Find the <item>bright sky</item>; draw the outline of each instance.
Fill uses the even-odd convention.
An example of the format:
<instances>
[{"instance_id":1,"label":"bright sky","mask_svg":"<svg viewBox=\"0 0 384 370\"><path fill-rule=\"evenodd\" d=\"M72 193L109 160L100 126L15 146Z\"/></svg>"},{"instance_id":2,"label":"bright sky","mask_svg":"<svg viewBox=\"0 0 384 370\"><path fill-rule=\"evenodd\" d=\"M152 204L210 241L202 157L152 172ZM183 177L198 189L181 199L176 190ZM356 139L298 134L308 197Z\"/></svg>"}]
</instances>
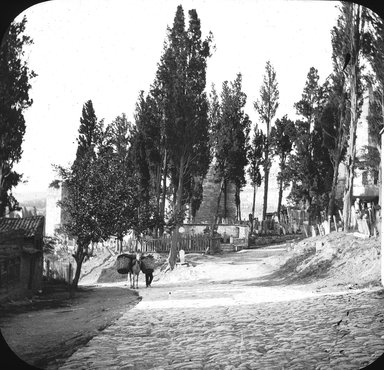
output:
<instances>
[{"instance_id":1,"label":"bright sky","mask_svg":"<svg viewBox=\"0 0 384 370\"><path fill-rule=\"evenodd\" d=\"M26 132L23 145L23 157L15 169L23 173L28 183L18 185L15 194L46 191L54 176L51 164L69 165L74 159L82 105L91 98L98 119L105 118L105 125L124 112L132 122L136 102L140 90L147 91L155 76L155 72L162 52L167 26L172 26L177 7L181 2L187 19L189 9L195 8L201 21L203 38L212 30L216 50L208 61L207 78L207 91L213 82L220 91L223 80L234 80L239 71L243 76L243 91L248 95L246 112L254 123L259 119L252 104L258 98L266 61L270 60L276 71L280 94L280 106L276 115L277 119L287 113L290 118L295 118L293 104L300 99L309 69L313 66L319 70L321 82L332 72L330 30L335 24L338 13L335 1L250 0L54 0L36 5L26 10L17 18L27 15L26 33L35 41L27 52L29 65L39 76L31 80L32 88L30 94L35 103L25 112Z\"/></svg>"}]
</instances>

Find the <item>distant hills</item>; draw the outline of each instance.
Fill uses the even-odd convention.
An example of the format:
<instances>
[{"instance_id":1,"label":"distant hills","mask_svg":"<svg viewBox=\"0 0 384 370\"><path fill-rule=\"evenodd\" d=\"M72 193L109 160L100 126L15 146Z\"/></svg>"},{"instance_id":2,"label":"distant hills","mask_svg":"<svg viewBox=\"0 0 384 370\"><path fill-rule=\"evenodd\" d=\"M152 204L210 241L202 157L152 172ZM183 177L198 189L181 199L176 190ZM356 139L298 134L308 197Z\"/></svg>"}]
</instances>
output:
<instances>
[{"instance_id":1,"label":"distant hills","mask_svg":"<svg viewBox=\"0 0 384 370\"><path fill-rule=\"evenodd\" d=\"M15 198L18 200L20 206L29 209L36 207L37 213L40 214L45 215L46 211L46 199L47 193L45 192L31 192L27 193L14 193Z\"/></svg>"},{"instance_id":2,"label":"distant hills","mask_svg":"<svg viewBox=\"0 0 384 370\"><path fill-rule=\"evenodd\" d=\"M23 201L19 200L19 202L21 206L30 207L36 207L37 209L41 209L46 207L46 198L39 198L41 199L25 200Z\"/></svg>"},{"instance_id":3,"label":"distant hills","mask_svg":"<svg viewBox=\"0 0 384 370\"><path fill-rule=\"evenodd\" d=\"M45 200L47 196L47 192L45 191L24 192L19 192L15 191L13 193L16 199L20 202L26 202L44 199Z\"/></svg>"}]
</instances>

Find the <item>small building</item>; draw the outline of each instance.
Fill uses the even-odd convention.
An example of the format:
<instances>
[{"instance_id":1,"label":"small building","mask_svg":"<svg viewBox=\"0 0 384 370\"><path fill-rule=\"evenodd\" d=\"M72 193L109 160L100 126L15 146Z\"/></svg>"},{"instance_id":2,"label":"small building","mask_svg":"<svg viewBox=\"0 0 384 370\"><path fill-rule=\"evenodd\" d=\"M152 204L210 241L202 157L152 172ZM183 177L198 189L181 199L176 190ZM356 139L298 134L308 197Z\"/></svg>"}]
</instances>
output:
<instances>
[{"instance_id":1,"label":"small building","mask_svg":"<svg viewBox=\"0 0 384 370\"><path fill-rule=\"evenodd\" d=\"M43 242L45 223L44 215L24 218L0 218L0 301L9 298L19 298L32 295L42 288L43 264Z\"/></svg>"}]
</instances>

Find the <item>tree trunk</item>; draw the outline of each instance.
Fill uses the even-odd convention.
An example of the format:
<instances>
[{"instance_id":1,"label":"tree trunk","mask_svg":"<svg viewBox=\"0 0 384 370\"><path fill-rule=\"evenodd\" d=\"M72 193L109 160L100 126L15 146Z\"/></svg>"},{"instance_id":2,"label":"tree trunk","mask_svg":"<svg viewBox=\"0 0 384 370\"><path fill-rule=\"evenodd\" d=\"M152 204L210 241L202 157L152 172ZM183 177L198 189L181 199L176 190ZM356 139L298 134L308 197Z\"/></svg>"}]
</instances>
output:
<instances>
[{"instance_id":1,"label":"tree trunk","mask_svg":"<svg viewBox=\"0 0 384 370\"><path fill-rule=\"evenodd\" d=\"M176 217L175 222L175 228L172 239L171 247L168 259L168 261L172 271L176 263L177 255L177 247L179 236L179 232L178 230L181 225L179 219L182 208L183 184L184 179L184 175L185 159L183 154L180 159L179 170L179 176L178 187L176 193L175 216Z\"/></svg>"},{"instance_id":2,"label":"tree trunk","mask_svg":"<svg viewBox=\"0 0 384 370\"><path fill-rule=\"evenodd\" d=\"M256 199L257 185L254 185L253 188L254 192L253 190L253 195L252 210L252 219L256 218L255 217L255 203Z\"/></svg>"},{"instance_id":3,"label":"tree trunk","mask_svg":"<svg viewBox=\"0 0 384 370\"><path fill-rule=\"evenodd\" d=\"M72 256L75 258L76 264L76 269L73 281L72 280L71 288L73 289L77 289L81 271L82 264L86 255L84 252L86 242L78 242L77 245L77 249L76 254Z\"/></svg>"},{"instance_id":4,"label":"tree trunk","mask_svg":"<svg viewBox=\"0 0 384 370\"><path fill-rule=\"evenodd\" d=\"M252 235L253 231L253 227L254 223L253 221L255 218L255 204L256 196L257 186L255 185L253 185L253 194L252 211L252 217L251 232Z\"/></svg>"},{"instance_id":5,"label":"tree trunk","mask_svg":"<svg viewBox=\"0 0 384 370\"><path fill-rule=\"evenodd\" d=\"M188 215L188 219L189 223L192 223L192 200L190 200L189 209Z\"/></svg>"},{"instance_id":6,"label":"tree trunk","mask_svg":"<svg viewBox=\"0 0 384 370\"><path fill-rule=\"evenodd\" d=\"M379 192L378 204L381 208L382 198L382 188L383 184L382 179L382 168L383 162L381 161L382 155L381 151L384 149L381 143L382 143L382 138L384 134L383 132L381 139L380 137L379 140L379 144L377 145L379 153L380 153L379 176L378 174ZM382 86L381 103L382 112L383 128L384 126L384 86Z\"/></svg>"},{"instance_id":7,"label":"tree trunk","mask_svg":"<svg viewBox=\"0 0 384 370\"><path fill-rule=\"evenodd\" d=\"M383 149L379 148L380 158L380 163L378 171L378 181L379 191L378 204L381 208L382 198L381 198L382 196L382 167L381 156L382 158L381 150ZM384 135L383 133L382 136ZM381 141L381 138L380 139Z\"/></svg>"},{"instance_id":8,"label":"tree trunk","mask_svg":"<svg viewBox=\"0 0 384 370\"><path fill-rule=\"evenodd\" d=\"M269 176L269 170L266 166L265 168L265 172L264 187L264 191L263 206L263 210L262 219L264 220L266 219L267 207L268 194Z\"/></svg>"},{"instance_id":9,"label":"tree trunk","mask_svg":"<svg viewBox=\"0 0 384 370\"><path fill-rule=\"evenodd\" d=\"M227 216L227 180L224 180L224 210L223 217L226 218Z\"/></svg>"},{"instance_id":10,"label":"tree trunk","mask_svg":"<svg viewBox=\"0 0 384 370\"><path fill-rule=\"evenodd\" d=\"M379 216L380 214L379 221L380 227L379 231L381 243L380 253L381 255L381 283L383 287L384 285L384 237L382 221L383 215L383 211L380 207ZM380 164L380 170L381 174L380 181L380 189L379 204L381 208L381 202L383 198L383 194L380 193L383 191L383 179L382 177L384 173L383 172ZM382 133L381 136L380 140L381 144L381 164L383 164L383 153L382 151L384 147L384 133Z\"/></svg>"},{"instance_id":11,"label":"tree trunk","mask_svg":"<svg viewBox=\"0 0 384 370\"><path fill-rule=\"evenodd\" d=\"M237 185L236 187L235 199L236 203L237 215L238 220L241 221L241 215L240 198L240 189Z\"/></svg>"},{"instance_id":12,"label":"tree trunk","mask_svg":"<svg viewBox=\"0 0 384 370\"><path fill-rule=\"evenodd\" d=\"M280 221L281 204L282 202L283 188L283 181L284 180L280 179L279 184L278 202L277 212L277 216Z\"/></svg>"},{"instance_id":13,"label":"tree trunk","mask_svg":"<svg viewBox=\"0 0 384 370\"><path fill-rule=\"evenodd\" d=\"M4 176L3 167L1 163L0 164L0 217L4 217L6 208L5 204L3 204L3 199L7 198L3 196Z\"/></svg>"},{"instance_id":14,"label":"tree trunk","mask_svg":"<svg viewBox=\"0 0 384 370\"><path fill-rule=\"evenodd\" d=\"M327 216L331 216L335 215L335 206L336 192L338 180L338 170L340 162L340 155L338 155L335 160L334 165L332 183L332 185L329 197L328 209Z\"/></svg>"},{"instance_id":15,"label":"tree trunk","mask_svg":"<svg viewBox=\"0 0 384 370\"><path fill-rule=\"evenodd\" d=\"M218 197L216 209L215 216L213 221L213 225L216 225L216 222L218 217L220 205L222 193L223 193L224 184L224 180L222 180Z\"/></svg>"},{"instance_id":16,"label":"tree trunk","mask_svg":"<svg viewBox=\"0 0 384 370\"><path fill-rule=\"evenodd\" d=\"M351 47L351 75L350 79L351 93L351 110L350 133L347 158L347 176L344 195L343 213L344 231L348 231L350 222L350 216L353 192L354 174L356 147L356 133L358 116L357 115L357 91L358 57L359 47L358 43L360 36L360 6L357 6L356 20L354 14L354 4L350 4L352 13L351 40L352 38Z\"/></svg>"},{"instance_id":17,"label":"tree trunk","mask_svg":"<svg viewBox=\"0 0 384 370\"><path fill-rule=\"evenodd\" d=\"M162 189L161 204L160 213L160 217L162 221L164 221L165 215L165 207L166 193L166 189L167 169L167 152L165 149L164 153L163 172L163 177L162 182L163 180ZM164 227L165 226L161 225L160 230L160 235L162 236L164 231Z\"/></svg>"},{"instance_id":18,"label":"tree trunk","mask_svg":"<svg viewBox=\"0 0 384 370\"><path fill-rule=\"evenodd\" d=\"M157 166L156 175L156 213L158 217L160 214L160 208L161 188L161 166L159 165ZM155 228L155 237L157 238L159 234L160 228L157 221Z\"/></svg>"}]
</instances>

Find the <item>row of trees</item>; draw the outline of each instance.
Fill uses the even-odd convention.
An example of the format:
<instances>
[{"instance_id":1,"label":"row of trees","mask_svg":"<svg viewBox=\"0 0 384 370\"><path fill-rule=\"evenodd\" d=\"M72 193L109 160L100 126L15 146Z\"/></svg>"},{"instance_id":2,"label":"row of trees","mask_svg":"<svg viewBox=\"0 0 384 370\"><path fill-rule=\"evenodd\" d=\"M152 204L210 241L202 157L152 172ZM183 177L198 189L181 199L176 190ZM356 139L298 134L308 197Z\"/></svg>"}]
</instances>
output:
<instances>
[{"instance_id":1,"label":"row of trees","mask_svg":"<svg viewBox=\"0 0 384 370\"><path fill-rule=\"evenodd\" d=\"M192 219L202 202L202 184L211 163L214 167L216 181L221 184L217 205L230 183L234 185L237 216L241 220L240 203L240 192L246 181L246 168L254 188L254 205L256 190L264 181L263 219L266 215L270 168L273 160L277 160L279 167L278 181L279 187L278 212L281 207L283 190L290 186L289 200L294 203L303 202L314 217L325 208L329 214L335 213L336 201L335 195L339 165L343 160L348 170L344 201L344 215L347 220L354 174L356 145L356 124L360 113L364 88L370 84L373 89L369 120L371 130L377 132L382 128L384 106L382 77L383 47L383 24L381 18L359 5L343 3L340 8L340 16L332 32L333 60L334 71L321 86L316 68L310 68L301 99L294 105L300 119L293 121L286 115L275 119L279 97L276 73L271 63L267 62L259 99L253 103L259 119L251 135L251 122L244 110L247 98L242 89L242 76L240 72L233 81L224 81L219 95L213 85L210 95L206 94L206 69L212 46L212 34L202 40L200 22L195 10L189 10L189 21L186 27L183 8L178 6L172 28L169 28L155 78L146 95L143 91L139 96L135 113L135 124L131 125L123 114L105 127L97 118L91 101L85 103L81 117L76 158L71 168L56 167L69 194L60 204L67 215L66 231L77 239L75 286L78 281L82 262L86 254L89 243L114 235L120 240L131 228L139 235L150 231L156 235L163 233L165 227L173 228L173 242L169 259L170 268L175 265L178 230L184 219L186 210ZM12 162L20 158L24 123L21 112L32 103L28 97L29 84L27 80L35 75L20 60L0 55L5 60L14 60L14 67L23 82L15 92L10 112L2 108L2 118L8 113L7 129L1 132L18 131L20 143L10 142L8 154L1 146L1 192L9 205L11 197L8 190L21 178L11 174ZM23 44L30 42L28 38L19 39L26 21L12 30L18 37L8 37L15 44L9 48L20 53ZM373 153L366 158L372 167L378 166ZM167 214L166 204L168 200L171 207ZM369 63L372 71L362 68ZM265 132L260 129L261 122L266 128ZM2 90L7 91L8 87L1 85ZM378 139L377 150L381 150Z\"/></svg>"},{"instance_id":2,"label":"row of trees","mask_svg":"<svg viewBox=\"0 0 384 370\"><path fill-rule=\"evenodd\" d=\"M177 255L176 245L178 229L184 218L185 205L189 206L191 217L198 208L202 198L202 182L208 169L211 158L210 147L210 126L208 117L209 103L205 92L206 82L206 64L210 54L211 35L202 41L199 19L195 10L189 10L189 22L186 28L183 8L178 6L173 26L169 29L155 79L147 94L140 92L135 113L135 126L128 123L124 115L117 117L113 123L105 128L103 122L97 120L91 100L84 105L80 126L76 159L70 169L58 167L59 179L66 188L67 196L59 203L67 217L64 227L65 232L75 237L78 243L75 256L77 267L73 283L77 285L82 264L90 242L115 236L121 241L124 235L133 229L137 236L148 233L160 234L164 232L165 220L169 220L166 226L173 230L174 238L169 258L170 268L174 267ZM166 203L168 199L172 205L171 213L167 214ZM59 185L57 180L52 185Z\"/></svg>"},{"instance_id":3,"label":"row of trees","mask_svg":"<svg viewBox=\"0 0 384 370\"><path fill-rule=\"evenodd\" d=\"M24 113L27 108L31 106L33 102L29 95L29 91L31 87L30 80L36 76L35 72L31 70L23 57L25 52L25 47L33 43L32 39L24 34L27 21L25 17L19 23L15 22L10 25L7 34L2 41L0 49L0 164L0 217L4 216L7 208L10 211L18 209L18 202L12 194L12 188L16 186L22 179L22 175L13 170L13 166L21 159L22 153L22 149L21 145L25 131L25 124Z\"/></svg>"},{"instance_id":4,"label":"row of trees","mask_svg":"<svg viewBox=\"0 0 384 370\"><path fill-rule=\"evenodd\" d=\"M78 146L75 160L70 168L57 167L59 178L50 185L55 188L62 181L66 196L58 203L64 212L65 218L62 231L72 237L76 238L77 246L74 256L77 264L73 284L77 286L83 261L87 254L90 243L99 241L114 236L122 243L123 238L131 228L140 233L144 228L149 227L154 215L147 212L152 208L147 206L145 194L140 193L140 180L135 175L136 170L132 150L132 127L124 114L118 117L105 128L103 122L97 119L92 101L88 101L84 104L80 121L79 135L77 140Z\"/></svg>"},{"instance_id":5,"label":"row of trees","mask_svg":"<svg viewBox=\"0 0 384 370\"><path fill-rule=\"evenodd\" d=\"M278 158L279 168L278 178L279 186L278 214L280 210L282 189L290 187L289 200L294 204L302 203L309 211L312 218L320 216L320 210L325 210L328 215L334 215L337 209L343 209L344 228L349 228L353 184L356 168L363 168L380 171L380 145L379 132L383 126L384 111L383 86L384 36L383 19L368 9L354 3L342 3L337 23L331 32L333 72L320 86L318 72L313 66L309 71L301 100L294 104L299 119L294 122L286 116L272 123L276 110L278 98L276 75L271 66L267 64L260 102L255 103L255 107L266 127L266 132L261 132L256 125L252 145L252 151L250 157L250 177L255 188L261 184L261 177L256 169L262 164L264 180L264 196L263 219L266 211L270 157ZM365 154L358 162L356 158L356 132L358 119L360 119L363 97L369 95L369 112L368 121L370 134L375 146L366 147ZM346 165L347 173L342 204L336 200L339 166L342 162ZM265 109L259 109L263 101Z\"/></svg>"}]
</instances>

